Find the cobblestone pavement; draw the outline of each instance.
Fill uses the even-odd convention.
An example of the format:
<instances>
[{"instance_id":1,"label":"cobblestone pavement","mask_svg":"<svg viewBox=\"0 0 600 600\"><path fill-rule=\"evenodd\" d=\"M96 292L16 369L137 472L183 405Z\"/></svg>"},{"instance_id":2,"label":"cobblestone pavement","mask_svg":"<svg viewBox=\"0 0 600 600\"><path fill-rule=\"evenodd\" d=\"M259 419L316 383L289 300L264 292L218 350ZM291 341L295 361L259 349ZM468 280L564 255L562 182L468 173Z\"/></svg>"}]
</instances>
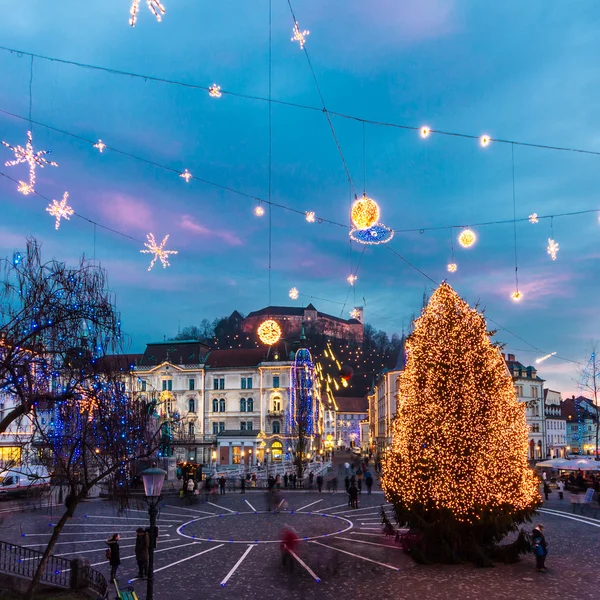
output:
<instances>
[{"instance_id":1,"label":"cobblestone pavement","mask_svg":"<svg viewBox=\"0 0 600 600\"><path fill-rule=\"evenodd\" d=\"M470 565L446 566L422 566L414 564L390 539L381 533L379 510L384 501L382 493L361 496L358 510L348 509L346 494L319 494L315 491L282 491L288 508L277 514L266 512L264 492L248 491L247 495L229 494L211 499L211 503L187 505L177 498L161 502L160 531L155 563L155 600L195 600L205 598L262 600L268 596L284 599L334 599L367 596L378 600L423 598L445 600L554 598L564 600L598 599L600 582L597 565L600 554L600 519L571 513L568 498L560 503L556 497L547 502L538 519L545 523L547 538L551 548L548 559L549 573L539 574L534 570L534 556L526 556L518 564L478 570ZM108 575L104 541L113 532L120 532L122 563L118 576L122 585L137 575L133 549L135 529L148 523L147 508L142 501L120 516L110 502L94 501L79 506L75 516L67 525L55 550L56 555L87 557L95 567ZM0 528L0 539L42 550L50 534L49 525L58 518L38 511L4 516ZM297 552L304 565L297 564L294 573L288 574L281 567L277 537L285 523L294 526L303 540ZM133 580L131 584L141 600L145 599L145 581Z\"/></svg>"}]
</instances>

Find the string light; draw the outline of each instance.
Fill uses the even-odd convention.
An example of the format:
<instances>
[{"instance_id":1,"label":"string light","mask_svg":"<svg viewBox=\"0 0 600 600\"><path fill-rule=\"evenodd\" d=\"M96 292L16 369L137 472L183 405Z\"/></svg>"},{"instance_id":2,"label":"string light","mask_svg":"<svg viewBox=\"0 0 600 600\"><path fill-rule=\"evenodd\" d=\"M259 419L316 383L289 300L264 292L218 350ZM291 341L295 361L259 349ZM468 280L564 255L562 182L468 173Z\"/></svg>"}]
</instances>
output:
<instances>
[{"instance_id":1,"label":"string light","mask_svg":"<svg viewBox=\"0 0 600 600\"><path fill-rule=\"evenodd\" d=\"M149 10L153 13L156 18L157 22L161 22L163 16L166 12L164 7L159 0L146 0ZM132 0L132 4L130 10L130 18L129 22L132 28L134 27L137 21L137 16L139 9L140 0Z\"/></svg>"},{"instance_id":2,"label":"string light","mask_svg":"<svg viewBox=\"0 0 600 600\"><path fill-rule=\"evenodd\" d=\"M304 49L304 47L306 40L306 36L310 35L310 31L306 30L302 31L299 30L299 25L296 20L293 29L293 36L291 39L292 42L299 41L300 49Z\"/></svg>"},{"instance_id":3,"label":"string light","mask_svg":"<svg viewBox=\"0 0 600 600\"><path fill-rule=\"evenodd\" d=\"M348 283L352 286L354 285L358 278L356 275L352 274L350 274L347 278Z\"/></svg>"},{"instance_id":4,"label":"string light","mask_svg":"<svg viewBox=\"0 0 600 600\"><path fill-rule=\"evenodd\" d=\"M534 224L539 222L537 221L539 221L537 213L532 213L534 214L529 215L529 219L530 223Z\"/></svg>"},{"instance_id":5,"label":"string light","mask_svg":"<svg viewBox=\"0 0 600 600\"><path fill-rule=\"evenodd\" d=\"M294 287L290 289L289 293L289 297L293 300L297 300L299 296L299 292L297 288Z\"/></svg>"},{"instance_id":6,"label":"string light","mask_svg":"<svg viewBox=\"0 0 600 600\"><path fill-rule=\"evenodd\" d=\"M276 320L269 319L262 322L257 329L257 333L260 341L266 345L271 346L278 342L281 337L282 333L281 329Z\"/></svg>"},{"instance_id":7,"label":"string light","mask_svg":"<svg viewBox=\"0 0 600 600\"><path fill-rule=\"evenodd\" d=\"M480 145L483 147L487 147L490 143L492 138L488 135L482 135L480 138Z\"/></svg>"},{"instance_id":8,"label":"string light","mask_svg":"<svg viewBox=\"0 0 600 600\"><path fill-rule=\"evenodd\" d=\"M421 137L425 139L426 138L430 135L431 131L431 129L427 126L422 126L420 129L420 133Z\"/></svg>"},{"instance_id":9,"label":"string light","mask_svg":"<svg viewBox=\"0 0 600 600\"><path fill-rule=\"evenodd\" d=\"M193 176L186 168L183 173L180 173L180 177L184 179L185 179L186 183L189 183L189 181Z\"/></svg>"},{"instance_id":10,"label":"string light","mask_svg":"<svg viewBox=\"0 0 600 600\"><path fill-rule=\"evenodd\" d=\"M472 246L476 242L477 238L476 234L472 230L468 229L464 229L459 235L458 240L461 246L467 248Z\"/></svg>"},{"instance_id":11,"label":"string light","mask_svg":"<svg viewBox=\"0 0 600 600\"><path fill-rule=\"evenodd\" d=\"M351 221L356 229L367 229L378 222L380 215L380 209L377 203L371 198L367 197L366 193L359 199L355 200L351 208Z\"/></svg>"},{"instance_id":12,"label":"string light","mask_svg":"<svg viewBox=\"0 0 600 600\"><path fill-rule=\"evenodd\" d=\"M447 268L448 272L453 273L457 271L457 264L455 263L449 263L447 266Z\"/></svg>"},{"instance_id":13,"label":"string light","mask_svg":"<svg viewBox=\"0 0 600 600\"><path fill-rule=\"evenodd\" d=\"M100 153L103 153L103 151L106 147L106 144L103 143L101 139L99 139L97 143L92 146L100 151Z\"/></svg>"},{"instance_id":14,"label":"string light","mask_svg":"<svg viewBox=\"0 0 600 600\"><path fill-rule=\"evenodd\" d=\"M33 148L31 131L27 131L27 142L25 148L21 146L11 146L6 142L2 140L2 144L14 152L15 159L6 162L4 166L14 166L25 162L29 165L29 184L20 180L17 190L25 195L35 192L36 166L42 168L47 165L58 167L58 163L47 160L43 157L51 151L45 150L34 152Z\"/></svg>"},{"instance_id":15,"label":"string light","mask_svg":"<svg viewBox=\"0 0 600 600\"><path fill-rule=\"evenodd\" d=\"M65 192L61 201L59 202L56 200L52 200L52 202L46 209L47 212L56 219L55 225L55 229L58 230L60 225L61 218L68 220L70 220L70 216L74 215L74 210L69 206L67 204L67 200L69 196L68 192Z\"/></svg>"},{"instance_id":16,"label":"string light","mask_svg":"<svg viewBox=\"0 0 600 600\"><path fill-rule=\"evenodd\" d=\"M359 243L371 245L376 244L381 244L389 242L394 237L394 231L381 223L378 223L366 229L352 229L349 234L352 240Z\"/></svg>"},{"instance_id":17,"label":"string light","mask_svg":"<svg viewBox=\"0 0 600 600\"><path fill-rule=\"evenodd\" d=\"M392 502L398 519L421 531L425 527L444 534L452 548L462 533L468 538L467 545L483 530L485 535L505 535L530 515L540 502L537 477L528 465L528 432L525 416L525 406L516 399L512 380L501 354L488 337L486 319L473 309L447 284L443 283L434 293L406 342L406 366L399 380L398 406L393 426L392 443L383 464L382 485L388 502ZM467 524L480 529L464 531ZM485 414L485 426L481 425L481 414ZM478 539L483 545L488 540Z\"/></svg>"},{"instance_id":18,"label":"string light","mask_svg":"<svg viewBox=\"0 0 600 600\"><path fill-rule=\"evenodd\" d=\"M518 290L516 290L516 291L512 293L511 297L515 302L519 302L523 297L523 293Z\"/></svg>"},{"instance_id":19,"label":"string light","mask_svg":"<svg viewBox=\"0 0 600 600\"><path fill-rule=\"evenodd\" d=\"M553 239L548 237L548 241L547 252L550 256L553 261L556 260L558 251L559 251L559 244Z\"/></svg>"},{"instance_id":20,"label":"string light","mask_svg":"<svg viewBox=\"0 0 600 600\"><path fill-rule=\"evenodd\" d=\"M209 88L209 94L211 97L218 98L222 97L221 87L215 83L213 83Z\"/></svg>"},{"instance_id":21,"label":"string light","mask_svg":"<svg viewBox=\"0 0 600 600\"><path fill-rule=\"evenodd\" d=\"M306 214L306 221L310 223L314 223L315 221L315 212L313 211L306 211L305 216Z\"/></svg>"},{"instance_id":22,"label":"string light","mask_svg":"<svg viewBox=\"0 0 600 600\"><path fill-rule=\"evenodd\" d=\"M254 210L254 214L259 217L261 217L263 216L265 212L264 208L260 205L257 205Z\"/></svg>"},{"instance_id":23,"label":"string light","mask_svg":"<svg viewBox=\"0 0 600 600\"><path fill-rule=\"evenodd\" d=\"M151 271L157 259L159 258L164 268L171 266L168 260L168 256L172 254L175 255L179 252L175 250L165 250L164 247L170 235L166 234L159 247L156 243L153 233L150 233L146 235L148 241L144 243L146 250L140 250L141 253L150 254L154 255L149 267L147 271Z\"/></svg>"}]
</instances>

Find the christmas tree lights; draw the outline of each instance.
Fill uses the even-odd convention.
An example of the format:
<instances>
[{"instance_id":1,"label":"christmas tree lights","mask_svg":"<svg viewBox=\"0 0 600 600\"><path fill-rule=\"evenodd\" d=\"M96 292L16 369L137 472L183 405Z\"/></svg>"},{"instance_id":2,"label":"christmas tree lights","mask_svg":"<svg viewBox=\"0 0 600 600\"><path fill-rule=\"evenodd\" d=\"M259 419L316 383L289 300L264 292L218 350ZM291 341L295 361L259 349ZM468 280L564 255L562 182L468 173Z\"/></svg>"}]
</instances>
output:
<instances>
[{"instance_id":1,"label":"christmas tree lights","mask_svg":"<svg viewBox=\"0 0 600 600\"><path fill-rule=\"evenodd\" d=\"M485 552L523 521L528 520L539 503L538 482L527 461L528 437L524 406L516 398L512 380L501 354L489 339L484 317L460 298L448 284L443 283L433 294L406 343L407 363L399 381L397 413L393 426L393 441L384 462L382 484L387 500L393 503L398 522L409 525L414 535L413 557L439 561L465 558L485 563Z\"/></svg>"},{"instance_id":2,"label":"christmas tree lights","mask_svg":"<svg viewBox=\"0 0 600 600\"><path fill-rule=\"evenodd\" d=\"M167 13L164 7L159 0L146 0L148 8L154 15L157 21L161 22L163 14ZM132 4L130 10L130 18L129 22L132 28L134 27L137 21L137 16L139 9L140 0L132 0Z\"/></svg>"},{"instance_id":3,"label":"christmas tree lights","mask_svg":"<svg viewBox=\"0 0 600 600\"><path fill-rule=\"evenodd\" d=\"M69 192L65 192L61 201L53 200L52 202L46 209L47 212L56 219L55 225L55 229L58 230L60 225L60 220L63 218L70 221L70 216L74 215L74 210L69 206L67 205L68 193Z\"/></svg>"},{"instance_id":4,"label":"christmas tree lights","mask_svg":"<svg viewBox=\"0 0 600 600\"><path fill-rule=\"evenodd\" d=\"M158 258L161 262L164 268L171 266L168 260L168 256L172 254L175 255L179 252L175 250L165 250L164 247L170 235L165 236L160 245L157 245L153 233L150 233L146 235L148 241L144 243L147 249L145 250L140 250L140 253L153 254L153 258L148 268L148 271L152 270Z\"/></svg>"}]
</instances>

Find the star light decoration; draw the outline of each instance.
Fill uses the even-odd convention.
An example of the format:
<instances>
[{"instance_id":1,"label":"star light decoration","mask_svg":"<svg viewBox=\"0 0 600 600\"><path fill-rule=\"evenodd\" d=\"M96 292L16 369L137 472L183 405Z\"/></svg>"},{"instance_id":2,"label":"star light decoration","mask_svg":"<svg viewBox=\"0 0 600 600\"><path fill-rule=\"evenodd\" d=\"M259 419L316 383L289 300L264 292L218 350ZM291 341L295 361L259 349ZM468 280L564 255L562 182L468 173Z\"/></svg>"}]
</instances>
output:
<instances>
[{"instance_id":1,"label":"star light decoration","mask_svg":"<svg viewBox=\"0 0 600 600\"><path fill-rule=\"evenodd\" d=\"M93 147L98 149L101 154L107 145L103 143L101 139L99 139L97 143L93 145Z\"/></svg>"},{"instance_id":2,"label":"star light decoration","mask_svg":"<svg viewBox=\"0 0 600 600\"><path fill-rule=\"evenodd\" d=\"M306 41L306 37L311 34L309 30L300 31L298 22L295 21L293 32L293 36L291 39L292 42L298 41L301 49L303 49Z\"/></svg>"},{"instance_id":3,"label":"star light decoration","mask_svg":"<svg viewBox=\"0 0 600 600\"><path fill-rule=\"evenodd\" d=\"M209 87L209 95L214 98L218 98L222 97L221 87L215 83L213 83L213 85Z\"/></svg>"},{"instance_id":4,"label":"star light decoration","mask_svg":"<svg viewBox=\"0 0 600 600\"><path fill-rule=\"evenodd\" d=\"M289 297L293 300L294 300L298 299L299 295L299 292L297 288L294 287L290 289L289 293Z\"/></svg>"},{"instance_id":5,"label":"star light decoration","mask_svg":"<svg viewBox=\"0 0 600 600\"><path fill-rule=\"evenodd\" d=\"M184 179L185 179L186 183L189 183L189 181L193 176L186 168L183 173L180 173L180 177Z\"/></svg>"},{"instance_id":6,"label":"star light decoration","mask_svg":"<svg viewBox=\"0 0 600 600\"><path fill-rule=\"evenodd\" d=\"M530 223L534 224L539 222L537 221L539 221L537 213L534 213L530 215L529 218Z\"/></svg>"},{"instance_id":7,"label":"star light decoration","mask_svg":"<svg viewBox=\"0 0 600 600\"><path fill-rule=\"evenodd\" d=\"M457 271L457 264L455 263L449 263L447 266L447 271L451 273L453 273Z\"/></svg>"},{"instance_id":8,"label":"star light decoration","mask_svg":"<svg viewBox=\"0 0 600 600\"><path fill-rule=\"evenodd\" d=\"M348 283L352 286L354 285L358 278L356 275L352 274L350 274L347 278Z\"/></svg>"},{"instance_id":9,"label":"star light decoration","mask_svg":"<svg viewBox=\"0 0 600 600\"><path fill-rule=\"evenodd\" d=\"M52 216L56 219L55 225L55 229L58 230L60 225L61 218L68 220L70 220L70 216L74 215L74 210L69 206L67 204L67 200L69 196L68 192L65 192L61 201L59 202L54 199L51 204L49 204L46 210Z\"/></svg>"},{"instance_id":10,"label":"star light decoration","mask_svg":"<svg viewBox=\"0 0 600 600\"><path fill-rule=\"evenodd\" d=\"M257 330L258 336L261 342L268 346L272 346L280 340L282 332L278 322L272 319L267 319L260 324Z\"/></svg>"},{"instance_id":11,"label":"star light decoration","mask_svg":"<svg viewBox=\"0 0 600 600\"><path fill-rule=\"evenodd\" d=\"M553 261L556 260L558 251L559 251L559 244L553 239L548 237L548 241L547 252L550 256Z\"/></svg>"},{"instance_id":12,"label":"star light decoration","mask_svg":"<svg viewBox=\"0 0 600 600\"><path fill-rule=\"evenodd\" d=\"M356 308L354 308L349 314L352 319L358 320L360 316L360 311Z\"/></svg>"},{"instance_id":13,"label":"star light decoration","mask_svg":"<svg viewBox=\"0 0 600 600\"><path fill-rule=\"evenodd\" d=\"M148 241L144 243L146 250L140 250L140 253L150 254L154 255L149 267L148 266L148 271L152 270L158 258L161 262L164 268L171 266L168 260L168 256L172 254L175 255L179 252L175 250L165 250L164 247L170 235L165 236L160 245L157 245L153 233L150 233L146 235Z\"/></svg>"},{"instance_id":14,"label":"star light decoration","mask_svg":"<svg viewBox=\"0 0 600 600\"><path fill-rule=\"evenodd\" d=\"M314 223L315 221L315 212L313 211L306 211L305 215L306 221L310 223Z\"/></svg>"},{"instance_id":15,"label":"star light decoration","mask_svg":"<svg viewBox=\"0 0 600 600\"><path fill-rule=\"evenodd\" d=\"M28 140L25 147L19 146L11 146L6 142L2 140L2 144L14 152L15 159L6 162L4 166L14 166L26 162L29 166L29 182L19 181L18 191L26 195L34 192L36 176L36 166L42 168L47 165L58 167L58 163L47 160L43 157L51 152L48 150L43 150L34 152L32 142L32 133L28 130L27 135Z\"/></svg>"},{"instance_id":16,"label":"star light decoration","mask_svg":"<svg viewBox=\"0 0 600 600\"><path fill-rule=\"evenodd\" d=\"M153 13L156 18L158 22L161 22L163 14L167 13L164 7L159 0L146 0L147 5L149 10ZM132 0L130 11L131 16L129 22L132 28L134 27L137 21L137 15L139 8L140 0Z\"/></svg>"}]
</instances>

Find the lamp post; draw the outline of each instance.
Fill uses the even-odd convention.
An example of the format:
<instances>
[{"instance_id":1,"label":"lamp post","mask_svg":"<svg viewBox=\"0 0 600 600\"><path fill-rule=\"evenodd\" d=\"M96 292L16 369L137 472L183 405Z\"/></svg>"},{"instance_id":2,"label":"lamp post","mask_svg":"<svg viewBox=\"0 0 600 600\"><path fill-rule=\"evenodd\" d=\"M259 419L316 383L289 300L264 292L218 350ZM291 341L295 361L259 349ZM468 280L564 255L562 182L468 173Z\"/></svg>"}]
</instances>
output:
<instances>
[{"instance_id":1,"label":"lamp post","mask_svg":"<svg viewBox=\"0 0 600 600\"><path fill-rule=\"evenodd\" d=\"M212 465L213 471L216 471L216 464L217 454L216 450L213 450L211 456L212 461Z\"/></svg>"},{"instance_id":2,"label":"lamp post","mask_svg":"<svg viewBox=\"0 0 600 600\"><path fill-rule=\"evenodd\" d=\"M265 463L266 467L266 472L268 478L269 475L269 464L270 448L267 448L266 451Z\"/></svg>"},{"instance_id":3,"label":"lamp post","mask_svg":"<svg viewBox=\"0 0 600 600\"><path fill-rule=\"evenodd\" d=\"M163 470L154 466L142 472L145 495L149 508L150 525L149 546L149 558L147 587L146 600L153 600L154 561L154 551L156 543L156 519L158 512L157 506L160 500L165 477L167 473Z\"/></svg>"}]
</instances>

